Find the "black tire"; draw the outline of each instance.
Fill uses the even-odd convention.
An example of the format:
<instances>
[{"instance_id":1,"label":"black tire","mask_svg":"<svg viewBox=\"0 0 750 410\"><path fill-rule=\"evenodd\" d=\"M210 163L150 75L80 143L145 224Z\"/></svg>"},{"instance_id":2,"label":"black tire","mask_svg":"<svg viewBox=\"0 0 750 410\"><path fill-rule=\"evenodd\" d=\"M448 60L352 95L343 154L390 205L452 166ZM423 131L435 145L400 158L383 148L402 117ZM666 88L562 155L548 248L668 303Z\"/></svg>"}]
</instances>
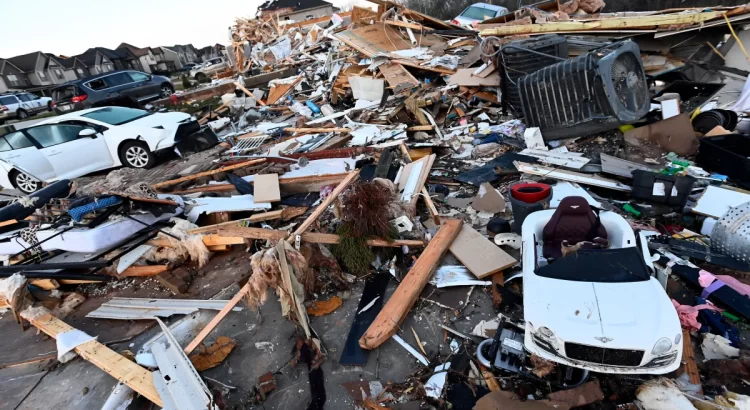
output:
<instances>
[{"instance_id":1,"label":"black tire","mask_svg":"<svg viewBox=\"0 0 750 410\"><path fill-rule=\"evenodd\" d=\"M144 142L138 141L130 141L121 145L119 152L120 159L123 165L127 167L134 168L148 169L153 167L156 162L156 157L155 155Z\"/></svg>"},{"instance_id":2,"label":"black tire","mask_svg":"<svg viewBox=\"0 0 750 410\"><path fill-rule=\"evenodd\" d=\"M27 175L14 169L10 172L9 178L14 187L25 194L30 194L37 191L41 188L41 184L39 181L35 181Z\"/></svg>"},{"instance_id":3,"label":"black tire","mask_svg":"<svg viewBox=\"0 0 750 410\"><path fill-rule=\"evenodd\" d=\"M29 118L29 114L24 110L22 109L18 109L16 113L18 121L19 120L24 120L28 118Z\"/></svg>"},{"instance_id":4,"label":"black tire","mask_svg":"<svg viewBox=\"0 0 750 410\"><path fill-rule=\"evenodd\" d=\"M54 110L53 105L53 104L50 100L50 102L48 102L47 106L48 112L52 112Z\"/></svg>"},{"instance_id":5,"label":"black tire","mask_svg":"<svg viewBox=\"0 0 750 410\"><path fill-rule=\"evenodd\" d=\"M174 88L171 84L167 83L165 83L161 85L160 99L161 98L169 98L175 92Z\"/></svg>"}]
</instances>

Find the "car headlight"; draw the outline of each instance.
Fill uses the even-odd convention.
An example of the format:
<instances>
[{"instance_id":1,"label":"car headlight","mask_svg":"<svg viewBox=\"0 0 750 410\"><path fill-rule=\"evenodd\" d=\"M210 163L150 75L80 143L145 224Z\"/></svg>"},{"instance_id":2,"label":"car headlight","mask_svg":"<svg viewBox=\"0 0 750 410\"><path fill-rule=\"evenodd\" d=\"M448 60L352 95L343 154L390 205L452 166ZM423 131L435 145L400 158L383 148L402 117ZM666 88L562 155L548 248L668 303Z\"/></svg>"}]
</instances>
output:
<instances>
[{"instance_id":1,"label":"car headlight","mask_svg":"<svg viewBox=\"0 0 750 410\"><path fill-rule=\"evenodd\" d=\"M663 338L659 340L658 340L654 346L652 350L652 354L655 355L661 355L665 353L671 349L672 347L672 342L667 338Z\"/></svg>"}]
</instances>

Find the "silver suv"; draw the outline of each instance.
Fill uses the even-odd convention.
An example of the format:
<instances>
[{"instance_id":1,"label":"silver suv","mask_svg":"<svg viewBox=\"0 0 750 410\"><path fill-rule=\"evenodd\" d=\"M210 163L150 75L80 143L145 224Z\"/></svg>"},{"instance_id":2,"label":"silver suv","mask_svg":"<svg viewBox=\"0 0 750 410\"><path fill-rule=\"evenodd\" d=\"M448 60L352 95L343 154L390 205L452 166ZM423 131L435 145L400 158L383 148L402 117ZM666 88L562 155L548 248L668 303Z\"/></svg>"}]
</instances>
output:
<instances>
[{"instance_id":1,"label":"silver suv","mask_svg":"<svg viewBox=\"0 0 750 410\"><path fill-rule=\"evenodd\" d=\"M52 111L55 106L50 97L40 97L30 93L15 93L13 94L0 94L0 125L11 119L23 120L31 116L46 111Z\"/></svg>"}]
</instances>

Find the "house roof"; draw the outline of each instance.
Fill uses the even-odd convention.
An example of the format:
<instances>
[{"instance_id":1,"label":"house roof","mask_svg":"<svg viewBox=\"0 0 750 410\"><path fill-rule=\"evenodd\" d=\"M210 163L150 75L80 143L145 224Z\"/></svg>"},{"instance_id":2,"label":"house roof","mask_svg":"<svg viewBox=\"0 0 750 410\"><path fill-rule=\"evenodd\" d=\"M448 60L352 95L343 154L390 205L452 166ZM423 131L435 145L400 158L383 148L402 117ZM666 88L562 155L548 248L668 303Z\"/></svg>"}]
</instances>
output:
<instances>
[{"instance_id":1,"label":"house roof","mask_svg":"<svg viewBox=\"0 0 750 410\"><path fill-rule=\"evenodd\" d=\"M165 46L164 47L173 51L181 51L185 49L191 49L195 52L197 52L197 49L191 44L188 44L184 45Z\"/></svg>"},{"instance_id":2,"label":"house roof","mask_svg":"<svg viewBox=\"0 0 750 410\"><path fill-rule=\"evenodd\" d=\"M270 11L289 8L296 10L303 10L333 5L331 3L324 0L267 0L258 7L258 11Z\"/></svg>"},{"instance_id":3,"label":"house roof","mask_svg":"<svg viewBox=\"0 0 750 410\"><path fill-rule=\"evenodd\" d=\"M36 67L36 63L40 54L43 54L39 51L31 53L13 57L6 59L18 68L24 72L31 72L35 71Z\"/></svg>"},{"instance_id":4,"label":"house roof","mask_svg":"<svg viewBox=\"0 0 750 410\"><path fill-rule=\"evenodd\" d=\"M43 53L49 58L51 58L58 62L62 67L67 68L73 68L75 64L75 58L71 57L66 58L59 56L57 56L51 53Z\"/></svg>"},{"instance_id":5,"label":"house roof","mask_svg":"<svg viewBox=\"0 0 750 410\"><path fill-rule=\"evenodd\" d=\"M76 58L84 64L84 65L89 66L94 66L96 63L96 57L98 53L98 51L94 49L90 49L85 52L81 54L74 57L72 58Z\"/></svg>"},{"instance_id":6,"label":"house roof","mask_svg":"<svg viewBox=\"0 0 750 410\"><path fill-rule=\"evenodd\" d=\"M85 54L93 50L99 52L111 60L115 60L130 59L134 57L133 53L128 50L124 48L113 50L102 47L93 47L95 48L90 48L83 54Z\"/></svg>"},{"instance_id":7,"label":"house roof","mask_svg":"<svg viewBox=\"0 0 750 410\"><path fill-rule=\"evenodd\" d=\"M147 55L149 52L149 48L141 48L131 45L127 43L122 43L117 47L118 51L120 49L126 49L132 53L134 55L139 57L142 56Z\"/></svg>"}]
</instances>

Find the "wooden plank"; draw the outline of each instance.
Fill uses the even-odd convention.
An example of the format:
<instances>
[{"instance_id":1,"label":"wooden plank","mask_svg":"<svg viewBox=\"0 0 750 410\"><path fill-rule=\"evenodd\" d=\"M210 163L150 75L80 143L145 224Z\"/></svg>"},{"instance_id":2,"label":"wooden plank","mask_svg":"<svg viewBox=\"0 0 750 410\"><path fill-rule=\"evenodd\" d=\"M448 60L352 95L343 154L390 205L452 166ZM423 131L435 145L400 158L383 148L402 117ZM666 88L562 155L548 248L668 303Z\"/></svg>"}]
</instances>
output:
<instances>
[{"instance_id":1,"label":"wooden plank","mask_svg":"<svg viewBox=\"0 0 750 410\"><path fill-rule=\"evenodd\" d=\"M282 213L281 217L283 221L286 221L297 217L302 215L306 213L309 207L286 207L281 211Z\"/></svg>"},{"instance_id":2,"label":"wooden plank","mask_svg":"<svg viewBox=\"0 0 750 410\"><path fill-rule=\"evenodd\" d=\"M279 182L281 191L285 193L319 192L321 187L339 183L347 177L350 173L339 173L341 174L316 175L292 178L280 178ZM196 187L180 191L175 191L171 194L186 194L200 192L226 192L237 191L233 184L214 184L200 187ZM254 182L250 181L251 185Z\"/></svg>"},{"instance_id":3,"label":"wooden plank","mask_svg":"<svg viewBox=\"0 0 750 410\"><path fill-rule=\"evenodd\" d=\"M261 175L255 175L254 182L254 203L268 203L280 201L280 196L279 179L278 174L265 174Z\"/></svg>"},{"instance_id":4,"label":"wooden plank","mask_svg":"<svg viewBox=\"0 0 750 410\"><path fill-rule=\"evenodd\" d=\"M420 81L415 78L409 71L404 68L402 64L396 63L390 63L378 66L379 71L382 73L387 83L393 88L395 93L399 93L405 90L420 86Z\"/></svg>"},{"instance_id":5,"label":"wooden plank","mask_svg":"<svg viewBox=\"0 0 750 410\"><path fill-rule=\"evenodd\" d=\"M163 402L154 385L152 373L109 348L95 339L77 346L74 350L85 360L91 363L151 401L159 407L163 407ZM31 324L49 336L56 339L59 334L75 330L74 328L50 314L48 313L29 320Z\"/></svg>"},{"instance_id":6,"label":"wooden plank","mask_svg":"<svg viewBox=\"0 0 750 410\"><path fill-rule=\"evenodd\" d=\"M143 277L154 276L169 270L169 265L144 265L142 266L130 266L117 276L124 277Z\"/></svg>"},{"instance_id":7,"label":"wooden plank","mask_svg":"<svg viewBox=\"0 0 750 410\"><path fill-rule=\"evenodd\" d=\"M376 238L367 239L367 245L377 247L399 247L404 246L421 247L425 246L424 241L418 240L403 240L399 239L388 242L388 240ZM339 244L341 237L335 234L313 233L308 232L301 235L302 242L326 244Z\"/></svg>"},{"instance_id":8,"label":"wooden plank","mask_svg":"<svg viewBox=\"0 0 750 410\"><path fill-rule=\"evenodd\" d=\"M229 227L225 227L218 230L218 236L244 238L260 240L267 240L276 241L281 240L287 237L289 233L285 231L272 230L252 227L246 227L233 226Z\"/></svg>"},{"instance_id":9,"label":"wooden plank","mask_svg":"<svg viewBox=\"0 0 750 410\"><path fill-rule=\"evenodd\" d=\"M536 33L563 32L581 30L602 30L611 29L616 30L634 28L647 28L699 23L722 16L725 12L705 12L689 14L677 14L629 17L621 17L607 18L595 21L566 21L534 24L514 25L480 30L480 36L501 36Z\"/></svg>"},{"instance_id":10,"label":"wooden plank","mask_svg":"<svg viewBox=\"0 0 750 410\"><path fill-rule=\"evenodd\" d=\"M73 285L82 284L99 283L99 284L103 283L102 281L94 280L82 280L62 279L58 279L57 281L62 285Z\"/></svg>"},{"instance_id":11,"label":"wooden plank","mask_svg":"<svg viewBox=\"0 0 750 410\"><path fill-rule=\"evenodd\" d=\"M408 127L406 130L410 132L423 131L432 131L434 127L431 125L418 125L420 126L416 126Z\"/></svg>"},{"instance_id":12,"label":"wooden plank","mask_svg":"<svg viewBox=\"0 0 750 410\"><path fill-rule=\"evenodd\" d=\"M481 279L499 272L516 264L518 262L498 246L483 236L477 231L470 226L465 224L462 228L460 233L450 246L451 253L477 277Z\"/></svg>"},{"instance_id":13,"label":"wooden plank","mask_svg":"<svg viewBox=\"0 0 750 410\"><path fill-rule=\"evenodd\" d=\"M700 374L696 362L691 340L690 330L686 329L682 329L682 334L683 352L682 359L684 371L688 373L689 377L690 383L701 386Z\"/></svg>"},{"instance_id":14,"label":"wooden plank","mask_svg":"<svg viewBox=\"0 0 750 410\"><path fill-rule=\"evenodd\" d=\"M212 246L208 246L207 249L212 252L222 252L231 250L231 246L229 245L216 245Z\"/></svg>"},{"instance_id":15,"label":"wooden plank","mask_svg":"<svg viewBox=\"0 0 750 410\"><path fill-rule=\"evenodd\" d=\"M330 128L320 127L316 128L312 127L310 128L283 128L283 132L302 133L308 134L313 133L326 133L330 132L339 133L347 133L351 132L351 128Z\"/></svg>"},{"instance_id":16,"label":"wooden plank","mask_svg":"<svg viewBox=\"0 0 750 410\"><path fill-rule=\"evenodd\" d=\"M437 267L439 261L458 235L463 224L463 220L448 220L441 227L417 260L376 318L359 341L360 346L364 349L371 350L379 346L395 334L399 326L404 320Z\"/></svg>"},{"instance_id":17,"label":"wooden plank","mask_svg":"<svg viewBox=\"0 0 750 410\"><path fill-rule=\"evenodd\" d=\"M235 245L244 244L244 238L240 237L232 237L217 235L207 235L202 238L204 245L208 246L212 246Z\"/></svg>"},{"instance_id":18,"label":"wooden plank","mask_svg":"<svg viewBox=\"0 0 750 410\"><path fill-rule=\"evenodd\" d=\"M187 356L194 351L223 319L240 301L250 290L250 282L247 282L240 290L217 314L201 331L188 345L184 350Z\"/></svg>"},{"instance_id":19,"label":"wooden plank","mask_svg":"<svg viewBox=\"0 0 750 410\"><path fill-rule=\"evenodd\" d=\"M38 287L44 290L52 290L57 289L60 285L58 281L54 279L34 279L30 280L30 284Z\"/></svg>"},{"instance_id":20,"label":"wooden plank","mask_svg":"<svg viewBox=\"0 0 750 410\"><path fill-rule=\"evenodd\" d=\"M192 229L187 231L188 234L198 234L216 231L220 228L230 226L240 226L243 222L255 223L284 217L284 210L277 210L276 211L272 211L256 214L250 217L221 223Z\"/></svg>"},{"instance_id":21,"label":"wooden plank","mask_svg":"<svg viewBox=\"0 0 750 410\"><path fill-rule=\"evenodd\" d=\"M359 177L359 169L350 173L328 196L294 232L288 239L289 242L293 242L295 237L307 231L312 224L316 221L333 201L340 196L345 189L355 180Z\"/></svg>"},{"instance_id":22,"label":"wooden plank","mask_svg":"<svg viewBox=\"0 0 750 410\"><path fill-rule=\"evenodd\" d=\"M419 30L426 30L428 29L419 24L411 23L402 21L392 20L387 20L383 23L393 26L408 28Z\"/></svg>"},{"instance_id":23,"label":"wooden plank","mask_svg":"<svg viewBox=\"0 0 750 410\"><path fill-rule=\"evenodd\" d=\"M256 159L228 166L223 167L213 170L199 173L172 180L162 182L154 184L152 184L152 188L156 189L181 183L199 178L233 170L265 162L265 159Z\"/></svg>"}]
</instances>

